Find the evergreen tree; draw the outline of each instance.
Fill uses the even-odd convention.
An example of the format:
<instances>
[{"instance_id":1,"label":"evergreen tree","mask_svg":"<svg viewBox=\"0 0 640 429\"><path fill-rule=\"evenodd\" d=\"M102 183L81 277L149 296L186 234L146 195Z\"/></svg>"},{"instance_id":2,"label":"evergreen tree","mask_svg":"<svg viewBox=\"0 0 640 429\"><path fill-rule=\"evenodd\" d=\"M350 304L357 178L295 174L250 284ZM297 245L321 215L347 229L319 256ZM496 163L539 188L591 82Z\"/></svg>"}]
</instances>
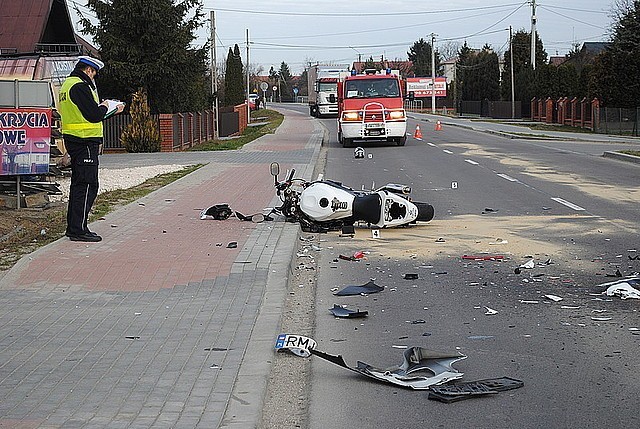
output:
<instances>
[{"instance_id":1,"label":"evergreen tree","mask_svg":"<svg viewBox=\"0 0 640 429\"><path fill-rule=\"evenodd\" d=\"M161 137L155 120L151 117L146 92L142 88L133 94L130 107L131 123L125 127L121 135L122 144L128 152L132 152L136 153L143 152L156 152L160 150Z\"/></svg>"},{"instance_id":2,"label":"evergreen tree","mask_svg":"<svg viewBox=\"0 0 640 429\"><path fill-rule=\"evenodd\" d=\"M499 85L500 79L498 56L489 45L485 45L482 50L478 52L474 52L466 43L461 48L458 57L457 72L456 77L458 80L457 84L459 91L459 96L462 100L473 101L480 101L485 99L492 100L498 100L500 93L500 89Z\"/></svg>"},{"instance_id":3,"label":"evergreen tree","mask_svg":"<svg viewBox=\"0 0 640 429\"><path fill-rule=\"evenodd\" d=\"M233 50L230 46L226 61L225 84L225 91L224 106L234 106L244 103L245 97L245 90L243 66L239 48L237 44L235 44Z\"/></svg>"},{"instance_id":4,"label":"evergreen tree","mask_svg":"<svg viewBox=\"0 0 640 429\"><path fill-rule=\"evenodd\" d=\"M589 89L591 94L599 98L604 106L634 108L640 106L640 0L634 0L618 13L619 19L613 26L613 35L610 43L603 53L597 56L593 66Z\"/></svg>"},{"instance_id":5,"label":"evergreen tree","mask_svg":"<svg viewBox=\"0 0 640 429\"><path fill-rule=\"evenodd\" d=\"M421 38L413 44L407 54L409 59L413 64L412 72L417 77L428 77L432 76L431 66L432 50L431 42L427 42L422 38ZM436 76L442 76L443 72L443 68L439 52L436 49L435 57Z\"/></svg>"},{"instance_id":6,"label":"evergreen tree","mask_svg":"<svg viewBox=\"0 0 640 429\"><path fill-rule=\"evenodd\" d=\"M293 99L293 95L292 88L293 88L292 81L292 77L289 66L283 61L280 66L279 75L281 79L280 85L281 97L282 101L290 101Z\"/></svg>"},{"instance_id":7,"label":"evergreen tree","mask_svg":"<svg viewBox=\"0 0 640 429\"><path fill-rule=\"evenodd\" d=\"M534 71L531 64L531 33L523 30L519 30L513 34L513 38L512 42L515 83L514 87L515 91L515 99L520 100L523 104L523 111L529 111L525 107L536 94ZM511 100L511 81L510 48L504 53L504 67L502 77L501 95L504 100ZM536 70L547 63L547 54L544 49L542 41L536 32Z\"/></svg>"},{"instance_id":8,"label":"evergreen tree","mask_svg":"<svg viewBox=\"0 0 640 429\"><path fill-rule=\"evenodd\" d=\"M82 18L81 23L85 32L92 36L106 65L98 76L101 95L127 100L130 94L143 87L148 93L150 107L153 112L168 113L203 109L210 106L207 59L208 46L192 49L191 45L195 38L195 32L203 23L201 0L86 0L86 6L97 18L97 23L93 23L88 19Z\"/></svg>"}]
</instances>

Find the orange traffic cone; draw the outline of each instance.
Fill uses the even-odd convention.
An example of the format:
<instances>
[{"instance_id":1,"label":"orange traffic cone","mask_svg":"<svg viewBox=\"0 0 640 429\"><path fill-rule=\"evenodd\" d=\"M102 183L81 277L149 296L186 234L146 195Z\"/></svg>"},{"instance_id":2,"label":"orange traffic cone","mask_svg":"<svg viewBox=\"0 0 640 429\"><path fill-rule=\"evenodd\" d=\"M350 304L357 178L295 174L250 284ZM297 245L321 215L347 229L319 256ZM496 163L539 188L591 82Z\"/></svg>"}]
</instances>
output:
<instances>
[{"instance_id":1,"label":"orange traffic cone","mask_svg":"<svg viewBox=\"0 0 640 429\"><path fill-rule=\"evenodd\" d=\"M416 139L422 139L422 134L419 125L417 125L413 137Z\"/></svg>"},{"instance_id":2,"label":"orange traffic cone","mask_svg":"<svg viewBox=\"0 0 640 429\"><path fill-rule=\"evenodd\" d=\"M442 125L440 121L438 120L435 125L435 131L442 131Z\"/></svg>"}]
</instances>

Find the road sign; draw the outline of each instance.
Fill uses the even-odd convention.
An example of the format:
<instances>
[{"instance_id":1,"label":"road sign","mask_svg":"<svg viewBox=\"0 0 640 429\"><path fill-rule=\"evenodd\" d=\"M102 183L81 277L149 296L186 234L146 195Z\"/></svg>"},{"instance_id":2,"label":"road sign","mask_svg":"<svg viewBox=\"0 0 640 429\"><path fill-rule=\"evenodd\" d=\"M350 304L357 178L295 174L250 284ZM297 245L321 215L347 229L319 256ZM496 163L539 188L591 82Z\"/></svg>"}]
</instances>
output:
<instances>
[{"instance_id":1,"label":"road sign","mask_svg":"<svg viewBox=\"0 0 640 429\"><path fill-rule=\"evenodd\" d=\"M297 95L299 91L300 90L296 87L294 87L293 90L294 94Z\"/></svg>"},{"instance_id":2,"label":"road sign","mask_svg":"<svg viewBox=\"0 0 640 429\"><path fill-rule=\"evenodd\" d=\"M277 91L277 86L274 85L272 88L272 89L274 92Z\"/></svg>"},{"instance_id":3,"label":"road sign","mask_svg":"<svg viewBox=\"0 0 640 429\"><path fill-rule=\"evenodd\" d=\"M261 82L260 87L262 91L266 91L268 88L268 83L264 82Z\"/></svg>"}]
</instances>

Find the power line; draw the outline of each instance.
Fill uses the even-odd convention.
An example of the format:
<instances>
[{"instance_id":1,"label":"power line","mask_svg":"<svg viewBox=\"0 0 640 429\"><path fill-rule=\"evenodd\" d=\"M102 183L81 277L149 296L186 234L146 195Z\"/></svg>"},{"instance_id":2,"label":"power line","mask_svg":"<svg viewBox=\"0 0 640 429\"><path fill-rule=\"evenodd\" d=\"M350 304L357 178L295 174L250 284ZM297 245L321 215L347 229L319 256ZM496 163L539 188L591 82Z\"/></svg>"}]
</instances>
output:
<instances>
[{"instance_id":1,"label":"power line","mask_svg":"<svg viewBox=\"0 0 640 429\"><path fill-rule=\"evenodd\" d=\"M606 28L586 22L555 11L551 9L541 5L538 5L538 7L554 14L558 15L562 17L582 24L596 28L603 30L607 29Z\"/></svg>"},{"instance_id":2,"label":"power line","mask_svg":"<svg viewBox=\"0 0 640 429\"><path fill-rule=\"evenodd\" d=\"M474 37L480 35L484 35L486 31L502 22L514 14L529 2L525 2L520 4L517 8L508 14L504 17L493 24L478 32L468 35L460 37L452 38L442 38L438 40L444 41L448 41L459 40ZM495 33L499 31L506 31L504 30L496 30L485 34L490 34Z\"/></svg>"},{"instance_id":3,"label":"power line","mask_svg":"<svg viewBox=\"0 0 640 429\"><path fill-rule=\"evenodd\" d=\"M597 10L590 10L586 9L572 8L560 6L554 6L542 4L543 7L544 6L547 8L551 8L564 10L580 12L591 13L602 14L607 15L607 11ZM541 6L539 3L538 6Z\"/></svg>"},{"instance_id":4,"label":"power line","mask_svg":"<svg viewBox=\"0 0 640 429\"><path fill-rule=\"evenodd\" d=\"M462 17L454 17L431 22L423 22L415 24L405 25L393 27L378 28L367 30L352 31L348 32L332 33L319 34L317 33L311 35L289 36L265 38L261 38L260 40L279 40L294 39L311 38L326 37L373 33L377 33L402 29L428 26L429 25L440 24L448 22L459 21L465 19L469 19L498 13L501 11L494 11L490 12L486 12Z\"/></svg>"},{"instance_id":5,"label":"power line","mask_svg":"<svg viewBox=\"0 0 640 429\"><path fill-rule=\"evenodd\" d=\"M495 8L503 8L517 5L520 3L509 3L511 4L494 5L477 7L453 9L443 10L425 11L397 12L376 12L364 13L360 12L352 13L316 13L269 11L261 11L237 9L210 7L203 7L204 10L210 10L249 14L264 15L293 16L311 16L315 17L319 16L340 17L382 16L395 16L420 15L462 12L478 10L483 10Z\"/></svg>"}]
</instances>

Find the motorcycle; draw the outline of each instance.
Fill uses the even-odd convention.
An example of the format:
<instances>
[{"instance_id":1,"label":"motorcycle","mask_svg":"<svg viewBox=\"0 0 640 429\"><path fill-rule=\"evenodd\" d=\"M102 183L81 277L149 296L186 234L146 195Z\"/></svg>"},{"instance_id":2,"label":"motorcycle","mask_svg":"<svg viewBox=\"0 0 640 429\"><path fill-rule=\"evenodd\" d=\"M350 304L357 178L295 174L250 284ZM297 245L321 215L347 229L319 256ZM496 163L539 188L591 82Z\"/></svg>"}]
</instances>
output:
<instances>
[{"instance_id":1,"label":"motorcycle","mask_svg":"<svg viewBox=\"0 0 640 429\"><path fill-rule=\"evenodd\" d=\"M275 207L273 211L282 215L291 221L300 223L302 230L306 232L324 232L348 228L352 230L355 222L364 222L376 228L398 227L414 224L418 221L429 222L434 216L434 208L430 204L412 201L409 196L411 188L403 185L389 184L372 191L358 191L331 180L321 180L310 182L300 178L295 178L295 169L290 170L284 181L279 181L280 165L275 161L270 167L271 174L274 178L274 185L282 202L281 207Z\"/></svg>"}]
</instances>

